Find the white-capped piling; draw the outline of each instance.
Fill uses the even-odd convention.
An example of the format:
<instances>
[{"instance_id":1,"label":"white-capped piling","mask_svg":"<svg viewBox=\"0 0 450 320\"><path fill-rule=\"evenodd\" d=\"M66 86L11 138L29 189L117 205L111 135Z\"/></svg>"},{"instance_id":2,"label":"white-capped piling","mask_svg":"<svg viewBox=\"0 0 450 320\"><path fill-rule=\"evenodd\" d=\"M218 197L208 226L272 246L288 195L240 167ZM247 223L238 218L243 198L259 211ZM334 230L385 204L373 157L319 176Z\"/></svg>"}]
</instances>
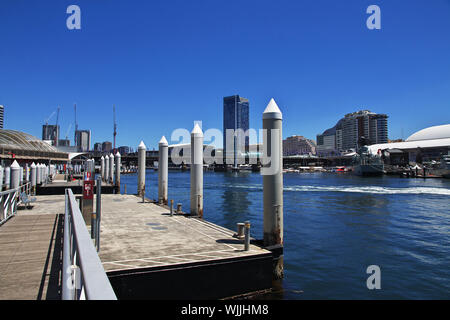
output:
<instances>
[{"instance_id":1,"label":"white-capped piling","mask_svg":"<svg viewBox=\"0 0 450 320\"><path fill-rule=\"evenodd\" d=\"M263 166L261 172L263 176L263 206L264 218L263 216L264 245L268 247L273 246L283 246L283 197L282 148L282 114L275 101L271 99L263 114ZM274 274L277 279L283 277L283 258L280 256L274 270Z\"/></svg>"},{"instance_id":2,"label":"white-capped piling","mask_svg":"<svg viewBox=\"0 0 450 320\"><path fill-rule=\"evenodd\" d=\"M30 182L30 167L28 163L27 163L25 167L25 180L27 183Z\"/></svg>"},{"instance_id":3,"label":"white-capped piling","mask_svg":"<svg viewBox=\"0 0 450 320\"><path fill-rule=\"evenodd\" d=\"M40 175L40 180L41 184L44 184L45 183L44 178L44 166L45 168L44 163L43 165L41 162L39 171Z\"/></svg>"},{"instance_id":4,"label":"white-capped piling","mask_svg":"<svg viewBox=\"0 0 450 320\"><path fill-rule=\"evenodd\" d=\"M115 185L117 188L117 192L120 193L120 185L121 171L120 173L121 167L121 155L119 151L117 151L117 153L115 155Z\"/></svg>"},{"instance_id":5,"label":"white-capped piling","mask_svg":"<svg viewBox=\"0 0 450 320\"><path fill-rule=\"evenodd\" d=\"M24 168L20 166L19 185L22 185L23 183L24 172Z\"/></svg>"},{"instance_id":6,"label":"white-capped piling","mask_svg":"<svg viewBox=\"0 0 450 320\"><path fill-rule=\"evenodd\" d=\"M5 167L4 174L5 183L4 187L5 185L5 190L9 190L10 188L10 175L11 171L10 167Z\"/></svg>"},{"instance_id":7,"label":"white-capped piling","mask_svg":"<svg viewBox=\"0 0 450 320\"><path fill-rule=\"evenodd\" d=\"M90 167L90 159L88 159L84 161L84 171L85 173L89 172L89 173L91 172Z\"/></svg>"},{"instance_id":8,"label":"white-capped piling","mask_svg":"<svg viewBox=\"0 0 450 320\"><path fill-rule=\"evenodd\" d=\"M3 183L4 173L4 169L0 164L0 192L3 191Z\"/></svg>"},{"instance_id":9,"label":"white-capped piling","mask_svg":"<svg viewBox=\"0 0 450 320\"><path fill-rule=\"evenodd\" d=\"M88 170L86 171L90 172L91 180L96 180L94 179L95 175L95 160L93 159L89 159L87 162L87 166Z\"/></svg>"},{"instance_id":10,"label":"white-capped piling","mask_svg":"<svg viewBox=\"0 0 450 320\"><path fill-rule=\"evenodd\" d=\"M141 196L145 194L145 189L146 169L146 147L143 141L142 140L138 147L138 195Z\"/></svg>"},{"instance_id":11,"label":"white-capped piling","mask_svg":"<svg viewBox=\"0 0 450 320\"><path fill-rule=\"evenodd\" d=\"M109 182L109 172L110 174L109 166L110 162L109 159L109 155L106 155L105 158L105 175L104 180L105 182Z\"/></svg>"},{"instance_id":12,"label":"white-capped piling","mask_svg":"<svg viewBox=\"0 0 450 320\"><path fill-rule=\"evenodd\" d=\"M111 153L109 157L109 162L110 160L109 167L109 181L112 185L114 182L114 155Z\"/></svg>"},{"instance_id":13,"label":"white-capped piling","mask_svg":"<svg viewBox=\"0 0 450 320\"><path fill-rule=\"evenodd\" d=\"M41 165L39 162L36 166L36 185L40 185L41 183Z\"/></svg>"},{"instance_id":14,"label":"white-capped piling","mask_svg":"<svg viewBox=\"0 0 450 320\"><path fill-rule=\"evenodd\" d=\"M34 187L36 186L37 182L37 175L36 171L37 168L35 163L33 162L31 165L30 170L31 168L30 173L31 186Z\"/></svg>"},{"instance_id":15,"label":"white-capped piling","mask_svg":"<svg viewBox=\"0 0 450 320\"><path fill-rule=\"evenodd\" d=\"M41 163L38 163L37 166L37 185L40 185L42 182L42 176L41 171L42 173L42 167Z\"/></svg>"},{"instance_id":16,"label":"white-capped piling","mask_svg":"<svg viewBox=\"0 0 450 320\"><path fill-rule=\"evenodd\" d=\"M197 123L191 133L191 152L190 177L191 181L190 210L191 215L196 215L203 218L203 133L201 129Z\"/></svg>"},{"instance_id":17,"label":"white-capped piling","mask_svg":"<svg viewBox=\"0 0 450 320\"><path fill-rule=\"evenodd\" d=\"M164 204L168 204L168 143L164 135L159 142L159 150L158 173L158 200Z\"/></svg>"},{"instance_id":18,"label":"white-capped piling","mask_svg":"<svg viewBox=\"0 0 450 320\"><path fill-rule=\"evenodd\" d=\"M19 187L20 185L20 167L16 160L15 160L10 167L11 172L10 175L10 185L11 189L15 189Z\"/></svg>"},{"instance_id":19,"label":"white-capped piling","mask_svg":"<svg viewBox=\"0 0 450 320\"><path fill-rule=\"evenodd\" d=\"M102 180L105 181L105 159L103 155L100 160L101 170L100 169Z\"/></svg>"},{"instance_id":20,"label":"white-capped piling","mask_svg":"<svg viewBox=\"0 0 450 320\"><path fill-rule=\"evenodd\" d=\"M46 184L48 180L48 166L44 164L42 165L43 167L43 173L42 171L43 176L42 180L43 184Z\"/></svg>"},{"instance_id":21,"label":"white-capped piling","mask_svg":"<svg viewBox=\"0 0 450 320\"><path fill-rule=\"evenodd\" d=\"M37 172L36 170L37 176L37 185L40 185L42 181L41 181L42 179L41 170L42 172L41 163L38 163L36 166Z\"/></svg>"},{"instance_id":22,"label":"white-capped piling","mask_svg":"<svg viewBox=\"0 0 450 320\"><path fill-rule=\"evenodd\" d=\"M92 167L91 165L92 175L92 180L95 180L95 171L96 173L95 166L95 159L92 159L91 162Z\"/></svg>"}]
</instances>

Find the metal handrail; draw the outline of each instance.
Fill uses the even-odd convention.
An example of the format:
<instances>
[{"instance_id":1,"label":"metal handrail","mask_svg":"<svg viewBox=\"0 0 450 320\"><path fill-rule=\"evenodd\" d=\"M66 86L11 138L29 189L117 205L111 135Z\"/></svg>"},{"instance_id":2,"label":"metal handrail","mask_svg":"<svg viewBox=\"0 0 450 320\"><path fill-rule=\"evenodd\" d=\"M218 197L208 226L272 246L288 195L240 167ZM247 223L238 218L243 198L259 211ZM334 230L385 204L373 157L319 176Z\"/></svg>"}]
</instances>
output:
<instances>
[{"instance_id":1,"label":"metal handrail","mask_svg":"<svg viewBox=\"0 0 450 320\"><path fill-rule=\"evenodd\" d=\"M20 194L24 192L28 195L30 195L31 189L31 183L27 183L23 184L17 188L4 191L0 192L0 225L4 224L8 220L16 214L18 206L21 202Z\"/></svg>"},{"instance_id":2,"label":"metal handrail","mask_svg":"<svg viewBox=\"0 0 450 320\"><path fill-rule=\"evenodd\" d=\"M63 272L62 273L62 300L118 300L114 292L94 246L78 205L71 189L66 189L66 206L64 224Z\"/></svg>"}]
</instances>

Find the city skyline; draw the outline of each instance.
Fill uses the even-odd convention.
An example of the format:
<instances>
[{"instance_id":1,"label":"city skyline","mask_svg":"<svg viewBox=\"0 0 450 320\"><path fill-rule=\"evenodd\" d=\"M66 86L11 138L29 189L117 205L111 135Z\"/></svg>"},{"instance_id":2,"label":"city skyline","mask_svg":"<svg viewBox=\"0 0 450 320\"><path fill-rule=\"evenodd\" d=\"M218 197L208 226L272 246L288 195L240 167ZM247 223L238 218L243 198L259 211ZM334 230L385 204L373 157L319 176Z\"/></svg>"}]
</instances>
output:
<instances>
[{"instance_id":1,"label":"city skyline","mask_svg":"<svg viewBox=\"0 0 450 320\"><path fill-rule=\"evenodd\" d=\"M63 137L71 124L69 138L74 136L73 104L77 103L79 127L92 132L92 142L113 141L113 122L112 105L116 106L118 129L117 146L137 146L142 139L151 150L164 134L170 142L170 133L177 128L192 129L194 120L202 120L204 129L222 127L222 97L240 93L251 101L250 122L253 129L262 128L261 114L271 97L275 98L286 118L283 138L298 134L314 140L317 134L348 113L363 109L389 114L389 139L406 138L411 134L426 127L448 123L450 94L450 44L443 40L450 29L450 2L438 1L433 4L379 1L382 17L381 30L370 30L365 27L367 2L353 1L336 4L330 1L316 3L286 2L274 4L267 1L228 2L224 4L197 2L172 6L161 3L143 3L138 6L121 1L102 4L79 0L82 15L81 30L68 30L65 24L67 4L35 3L6 1L0 4L0 20L7 28L0 28L0 43L7 49L0 52L0 66L4 75L0 81L0 104L5 106L5 128L23 131L38 137L45 121L60 105L59 134ZM108 12L109 23L105 23L104 12ZM239 13L228 17L229 10ZM235 50L228 50L231 42Z\"/></svg>"},{"instance_id":2,"label":"city skyline","mask_svg":"<svg viewBox=\"0 0 450 320\"><path fill-rule=\"evenodd\" d=\"M283 133L283 139L285 139L294 136L302 136L317 143L317 136L321 135L328 130L333 128L323 130L323 128L318 128L318 133L311 137L307 136L300 131L293 131L288 134ZM90 129L79 129L78 131L82 132L87 131L91 131L90 136L91 143L90 150L95 150L94 145L98 143L102 144L105 142L111 142L107 140L104 141L100 139L94 139L95 133ZM23 130L20 128L3 128L13 130L22 131L26 133L31 134L43 140L53 140L53 138L49 139L44 139L44 134L35 134L35 130ZM402 129L401 137L388 135L388 140L403 140L407 138L410 134L404 134ZM69 133L67 141L69 141L71 146L75 145L74 139L69 132L73 132L69 129L71 129L73 124L69 122L68 131L65 133ZM38 124L42 131L45 130L44 127L48 127L53 129L56 126L53 124ZM66 141L65 137L61 137L60 126L58 124L57 134L59 137L59 141ZM133 149L136 149L132 143L127 145L126 143L117 146L117 148L122 147L129 147ZM106 137L106 139L112 138L113 134L111 133L109 138L108 134L103 133L99 136ZM348 114L359 112L355 109L353 111ZM254 144L258 142L253 140L249 143ZM219 145L219 149L223 147L223 145ZM157 149L154 145L151 149ZM186 129L190 130L189 126L187 126ZM345 116L342 115L339 117L343 118ZM261 128L257 126L256 130ZM250 127L251 129L255 129L255 127ZM177 127L172 130L178 129ZM215 128L208 128L211 129L217 129ZM222 128L216 128L220 130ZM419 128L420 130L425 128ZM446 124L445 120L443 123ZM413 134L414 132L410 133Z\"/></svg>"}]
</instances>

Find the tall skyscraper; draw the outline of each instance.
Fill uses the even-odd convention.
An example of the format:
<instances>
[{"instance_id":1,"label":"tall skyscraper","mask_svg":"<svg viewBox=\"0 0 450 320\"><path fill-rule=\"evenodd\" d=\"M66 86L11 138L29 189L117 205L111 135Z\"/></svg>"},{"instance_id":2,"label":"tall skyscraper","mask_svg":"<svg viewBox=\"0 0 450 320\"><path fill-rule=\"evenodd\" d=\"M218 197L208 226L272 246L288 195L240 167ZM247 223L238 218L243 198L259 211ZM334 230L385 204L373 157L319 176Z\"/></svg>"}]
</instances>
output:
<instances>
[{"instance_id":1,"label":"tall skyscraper","mask_svg":"<svg viewBox=\"0 0 450 320\"><path fill-rule=\"evenodd\" d=\"M4 106L2 105L0 105L0 129L3 129L4 127Z\"/></svg>"},{"instance_id":2,"label":"tall skyscraper","mask_svg":"<svg viewBox=\"0 0 450 320\"><path fill-rule=\"evenodd\" d=\"M340 119L337 124L333 127L324 131L322 134L317 134L317 152L321 155L335 154L346 150L358 148L358 142L361 137L368 139L369 144L379 144L388 142L388 125L387 120L388 116L385 114L377 114L367 110L363 110L347 114L346 114L344 118Z\"/></svg>"},{"instance_id":3,"label":"tall skyscraper","mask_svg":"<svg viewBox=\"0 0 450 320\"><path fill-rule=\"evenodd\" d=\"M249 141L249 136L244 134L249 130L249 100L238 95L228 96L223 98L223 147L224 163L227 163L225 158L229 159L233 159L234 166L236 166L238 161L237 160L238 153L242 148L248 153ZM227 141L227 132L228 128L234 130L233 141ZM233 142L234 147L233 150L227 150L227 142Z\"/></svg>"},{"instance_id":4,"label":"tall skyscraper","mask_svg":"<svg viewBox=\"0 0 450 320\"><path fill-rule=\"evenodd\" d=\"M59 141L59 137L60 131L59 125L50 125L46 124L42 126L42 140L51 140L53 145L55 145L55 141Z\"/></svg>"},{"instance_id":5,"label":"tall skyscraper","mask_svg":"<svg viewBox=\"0 0 450 320\"><path fill-rule=\"evenodd\" d=\"M76 146L78 150L78 151L83 152L90 151L91 141L91 131L89 130L76 130L75 134L76 140Z\"/></svg>"}]
</instances>

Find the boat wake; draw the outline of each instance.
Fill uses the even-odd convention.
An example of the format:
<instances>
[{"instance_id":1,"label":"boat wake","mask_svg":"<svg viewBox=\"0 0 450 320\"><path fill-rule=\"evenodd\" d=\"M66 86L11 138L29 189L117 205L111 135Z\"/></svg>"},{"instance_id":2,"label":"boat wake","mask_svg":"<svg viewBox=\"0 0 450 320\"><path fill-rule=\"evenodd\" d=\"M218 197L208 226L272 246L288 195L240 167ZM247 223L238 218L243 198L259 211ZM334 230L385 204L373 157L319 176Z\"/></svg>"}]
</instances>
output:
<instances>
[{"instance_id":1,"label":"boat wake","mask_svg":"<svg viewBox=\"0 0 450 320\"><path fill-rule=\"evenodd\" d=\"M309 186L305 185L301 186L299 185L297 186L285 186L283 191L294 192L336 192L357 193L380 194L420 194L441 195L445 195L450 196L450 189L445 188L429 187L420 187L398 188L389 187L371 186ZM262 186L258 185L229 185L229 187L243 188L248 189L257 189L262 190Z\"/></svg>"},{"instance_id":2,"label":"boat wake","mask_svg":"<svg viewBox=\"0 0 450 320\"><path fill-rule=\"evenodd\" d=\"M288 186L283 189L286 191L307 191L330 192L344 192L359 193L382 194L423 194L446 195L450 195L450 189L443 188L429 187L420 187L398 188L385 187L371 186L360 187L352 186Z\"/></svg>"}]
</instances>

